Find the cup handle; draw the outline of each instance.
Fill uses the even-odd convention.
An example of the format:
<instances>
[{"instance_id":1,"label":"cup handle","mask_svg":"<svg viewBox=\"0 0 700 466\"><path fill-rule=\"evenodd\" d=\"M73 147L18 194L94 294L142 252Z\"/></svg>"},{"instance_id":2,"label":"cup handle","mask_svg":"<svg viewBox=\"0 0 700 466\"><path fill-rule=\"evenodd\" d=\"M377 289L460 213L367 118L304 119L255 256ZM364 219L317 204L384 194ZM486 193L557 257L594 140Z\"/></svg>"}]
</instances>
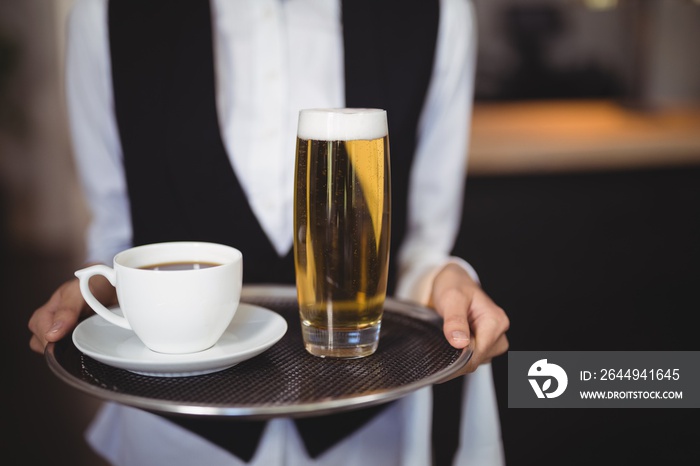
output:
<instances>
[{"instance_id":1,"label":"cup handle","mask_svg":"<svg viewBox=\"0 0 700 466\"><path fill-rule=\"evenodd\" d=\"M112 312L96 299L89 288L89 280L92 276L99 275L106 277L113 286L115 286L116 276L115 270L105 265L95 265L76 271L75 274L79 279L80 290L83 297L91 308L99 315L112 324L127 329L131 329L127 319Z\"/></svg>"}]
</instances>

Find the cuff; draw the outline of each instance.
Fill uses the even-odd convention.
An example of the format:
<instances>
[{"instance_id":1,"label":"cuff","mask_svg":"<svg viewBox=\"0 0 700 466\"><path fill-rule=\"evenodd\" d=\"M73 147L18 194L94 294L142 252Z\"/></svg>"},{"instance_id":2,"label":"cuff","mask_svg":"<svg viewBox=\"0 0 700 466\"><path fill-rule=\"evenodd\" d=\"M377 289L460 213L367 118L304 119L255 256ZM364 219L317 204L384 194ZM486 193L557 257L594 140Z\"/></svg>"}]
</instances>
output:
<instances>
[{"instance_id":1,"label":"cuff","mask_svg":"<svg viewBox=\"0 0 700 466\"><path fill-rule=\"evenodd\" d=\"M433 281L436 275L447 265L452 263L460 266L465 269L476 283L480 283L478 275L474 268L466 261L460 257L451 256L437 263L426 264L414 267L407 271L400 277L395 294L397 298L417 302L423 305L427 305L430 299Z\"/></svg>"}]
</instances>

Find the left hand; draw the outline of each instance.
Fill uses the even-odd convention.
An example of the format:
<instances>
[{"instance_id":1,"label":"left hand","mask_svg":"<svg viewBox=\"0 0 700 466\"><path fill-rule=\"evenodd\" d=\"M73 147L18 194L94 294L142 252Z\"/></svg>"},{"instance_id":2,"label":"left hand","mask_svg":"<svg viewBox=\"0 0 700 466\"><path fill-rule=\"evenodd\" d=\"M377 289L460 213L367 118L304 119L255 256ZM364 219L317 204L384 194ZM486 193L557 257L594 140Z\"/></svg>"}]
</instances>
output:
<instances>
[{"instance_id":1,"label":"left hand","mask_svg":"<svg viewBox=\"0 0 700 466\"><path fill-rule=\"evenodd\" d=\"M465 269L456 264L447 264L434 278L430 301L430 304L443 319L443 332L450 345L458 349L465 348L471 343L473 352L471 358L463 370L455 376L475 371L479 365L489 362L493 358L508 351L509 344L506 334L510 323L505 311L494 302L472 278Z\"/></svg>"}]
</instances>

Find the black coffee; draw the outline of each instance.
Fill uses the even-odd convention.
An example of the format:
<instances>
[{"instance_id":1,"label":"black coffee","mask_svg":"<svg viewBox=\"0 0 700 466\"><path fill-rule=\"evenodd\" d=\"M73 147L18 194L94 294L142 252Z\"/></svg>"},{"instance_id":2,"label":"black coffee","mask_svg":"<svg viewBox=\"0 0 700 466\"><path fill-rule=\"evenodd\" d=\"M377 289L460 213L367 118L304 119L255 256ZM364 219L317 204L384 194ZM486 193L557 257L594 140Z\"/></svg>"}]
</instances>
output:
<instances>
[{"instance_id":1,"label":"black coffee","mask_svg":"<svg viewBox=\"0 0 700 466\"><path fill-rule=\"evenodd\" d=\"M141 269L151 270L170 271L195 270L199 269L203 269L218 266L223 264L218 263L204 262L196 261L198 262L174 262L162 263L150 265L139 267Z\"/></svg>"}]
</instances>

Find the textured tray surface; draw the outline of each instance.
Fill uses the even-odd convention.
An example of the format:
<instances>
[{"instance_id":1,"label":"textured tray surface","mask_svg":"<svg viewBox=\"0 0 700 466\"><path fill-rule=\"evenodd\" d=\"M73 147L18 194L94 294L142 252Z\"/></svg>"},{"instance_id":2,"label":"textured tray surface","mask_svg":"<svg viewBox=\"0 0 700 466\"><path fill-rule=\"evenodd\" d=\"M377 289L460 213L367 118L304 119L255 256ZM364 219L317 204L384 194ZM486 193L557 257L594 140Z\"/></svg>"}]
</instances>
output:
<instances>
[{"instance_id":1,"label":"textured tray surface","mask_svg":"<svg viewBox=\"0 0 700 466\"><path fill-rule=\"evenodd\" d=\"M68 338L48 347L46 355L49 366L64 381L98 397L154 411L199 415L232 416L258 418L316 415L371 405L392 400L424 386L444 380L465 365L471 354L471 350L456 350L447 343L441 331L439 318L430 310L390 299L386 303L378 351L372 356L351 360L319 358L308 354L303 346L295 291L292 287L269 286L245 287L242 301L262 306L277 312L287 320L289 329L280 341L262 354L223 371L198 376L167 378L145 376L103 364L81 353Z\"/></svg>"}]
</instances>

